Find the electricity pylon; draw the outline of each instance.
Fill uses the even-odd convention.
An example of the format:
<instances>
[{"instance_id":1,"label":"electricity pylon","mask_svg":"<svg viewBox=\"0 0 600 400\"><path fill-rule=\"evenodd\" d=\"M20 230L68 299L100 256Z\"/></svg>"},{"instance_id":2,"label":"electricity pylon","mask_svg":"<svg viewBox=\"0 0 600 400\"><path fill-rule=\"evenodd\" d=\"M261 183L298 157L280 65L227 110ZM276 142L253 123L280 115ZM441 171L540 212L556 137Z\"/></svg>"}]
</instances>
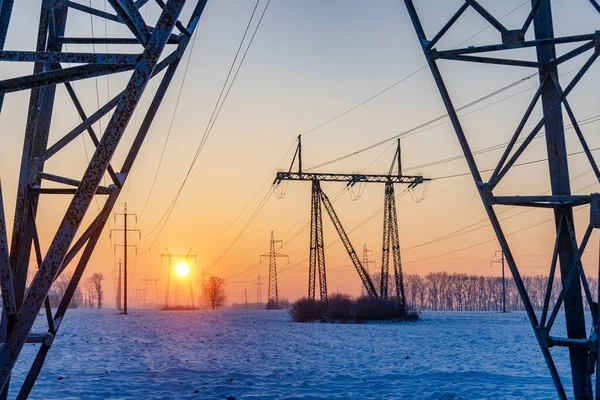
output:
<instances>
[{"instance_id":1,"label":"electricity pylon","mask_svg":"<svg viewBox=\"0 0 600 400\"><path fill-rule=\"evenodd\" d=\"M362 263L368 275L369 274L370 275L369 265L373 264L374 266L376 261L370 260L370 255L373 255L373 251L367 248L367 244L365 243L364 242L363 249L363 254ZM364 286L361 285L361 296L365 296L365 291Z\"/></svg>"},{"instance_id":2,"label":"electricity pylon","mask_svg":"<svg viewBox=\"0 0 600 400\"><path fill-rule=\"evenodd\" d=\"M275 248L277 243L282 243L282 240L275 240L273 231L271 231L270 248L269 254L264 254L260 256L261 263L264 258L269 258L269 269L268 292L268 296L267 309L280 309L278 293L277 273L276 258L287 258L289 263L289 256L284 254L278 253Z\"/></svg>"},{"instance_id":3,"label":"electricity pylon","mask_svg":"<svg viewBox=\"0 0 600 400\"><path fill-rule=\"evenodd\" d=\"M128 315L128 247L134 247L137 255L137 245L129 245L128 242L129 237L128 232L137 232L141 240L141 231L138 229L132 229L128 228L128 217L134 217L137 223L137 214L133 213L128 213L127 207L127 203L124 203L124 213L115 213L114 216L115 222L118 217L122 217L124 222L123 228L111 228L111 236L113 231L119 231L123 232L123 244L115 244L115 254L117 247L123 247L124 258L123 269L123 314ZM121 290L121 286L119 283L119 290ZM121 270L119 270L120 279ZM121 298L119 293L119 295L119 301Z\"/></svg>"},{"instance_id":4,"label":"electricity pylon","mask_svg":"<svg viewBox=\"0 0 600 400\"><path fill-rule=\"evenodd\" d=\"M158 283L161 281L157 278L153 279L143 278L142 281L144 285L143 300L143 308L146 308L147 300L148 287L148 283L153 283L154 285L155 293L156 305L160 304Z\"/></svg>"},{"instance_id":5,"label":"electricity pylon","mask_svg":"<svg viewBox=\"0 0 600 400\"><path fill-rule=\"evenodd\" d=\"M599 31L570 36L555 37L553 29L554 19L550 0L531 0L531 8L524 22L515 29L508 28L475 0L466 0L455 13L432 38L428 38L412 0L404 0L424 54L467 162L469 168L513 278L560 399L567 399L564 386L555 364L551 347L567 347L569 352L574 399L593 399L594 395L591 376L596 370L595 397L600 399L600 380L598 372L598 331L600 327L597 302L592 296L581 259L593 229L600 227L600 193L576 195L571 194L563 115L568 117L596 178L600 181L600 172L568 100L569 95L598 58L600 47L600 35ZM494 170L487 180L482 177L439 66L441 60L448 60L499 65L532 69L538 73L540 84ZM494 207L498 205L545 208L553 211L555 223L555 243L541 315L536 314ZM494 191L542 129L546 138L551 195L496 195ZM497 32L497 41L489 45L452 49L437 49L436 45L456 23L462 22L462 14L470 9L488 22ZM577 243L573 214L573 207L590 204L590 221L581 242ZM586 59L581 68L564 87L557 69L564 63L584 54ZM567 337L554 336L551 331L558 313L563 305ZM550 302L558 260L560 267L561 292L552 308ZM589 7L589 12L600 12L600 6L596 0L569 1L569 6ZM589 336L585 324L582 289L590 309L593 328ZM521 134L531 119L534 127L524 138L520 139ZM538 120L532 117L540 102L541 116ZM527 41L526 36L532 25L534 38ZM499 57L489 56L502 51ZM493 79L488 72L487 79Z\"/></svg>"},{"instance_id":6,"label":"electricity pylon","mask_svg":"<svg viewBox=\"0 0 600 400\"><path fill-rule=\"evenodd\" d=\"M394 184L407 184L409 190L431 179L420 176L408 176L402 174L400 140L397 143L397 148L388 174L362 174L358 173L348 174L303 172L302 167L302 154L301 137L298 136L298 145L288 172L278 172L275 179L274 184L279 184L283 181L312 181L311 204L311 220L308 297L310 303L315 301L316 277L318 272L322 312L326 314L328 302L323 236L322 214L321 205L325 208L361 280L364 289L370 297L378 298L381 293L382 298L387 298L387 290L390 242L392 247L398 306L404 307L404 291L401 265L398 229L394 190ZM321 181L334 182L345 182L349 188L358 183L385 183L384 226L384 231L381 285L379 295L372 280L365 267L361 262L330 201L321 188ZM291 172L297 158L298 159L298 172ZM394 167L398 168L397 173L393 173Z\"/></svg>"},{"instance_id":7,"label":"electricity pylon","mask_svg":"<svg viewBox=\"0 0 600 400\"><path fill-rule=\"evenodd\" d=\"M373 251L369 249L368 248L366 243L364 243L363 248L363 258L362 260L363 264L368 274L369 272L369 265L371 264L375 264L375 261L371 260L370 261L370 256L373 255Z\"/></svg>"},{"instance_id":8,"label":"electricity pylon","mask_svg":"<svg viewBox=\"0 0 600 400\"><path fill-rule=\"evenodd\" d=\"M71 1L42 0L35 51L4 51L8 29L25 29L22 25L12 24L11 17L14 0L5 0L0 3L0 62L33 62L33 73L18 77L0 80L0 112L6 92L29 91L29 99L11 245L8 250L3 204L0 197L0 285L3 303L0 331L0 385L3 397L7 395L9 378L26 343L39 343L37 355L21 387L18 397L24 398L28 396L37 378L77 286L132 167L208 0L189 1L194 3L188 23L184 26L178 19L188 0L161 0L156 7L160 14L154 26L148 25L139 9L148 1L108 0L110 7L105 11ZM120 92L95 112L86 111L73 85L74 81L127 72L128 79ZM84 171L74 171L75 179L44 171L46 161L61 158L62 150L85 132L89 135L96 149ZM36 218L39 203L54 195L72 196L59 226L48 230L55 233L44 255L39 239ZM122 24L131 32L115 38L73 37L68 35L72 14L81 14L103 19L109 24ZM46 333L31 333L31 329L53 283L75 258L77 264L67 290L55 314L48 313ZM64 89L82 121L49 147L49 136L55 111L60 112L63 104L55 103L55 95ZM160 74L161 78L131 147L119 143L150 80ZM105 43L121 53L110 53L66 51L66 45L96 44ZM38 270L30 284L26 284L30 255L33 248L38 262ZM111 163L117 149L124 150L127 157L119 170ZM90 207L96 195L106 197L100 212L94 216ZM96 132L93 125L105 115L110 119L103 132ZM93 219L91 224L80 229L86 216ZM106 174L111 183L108 187L101 184ZM172 33L176 26L179 33Z\"/></svg>"},{"instance_id":9,"label":"electricity pylon","mask_svg":"<svg viewBox=\"0 0 600 400\"><path fill-rule=\"evenodd\" d=\"M256 304L256 308L258 309L262 309L262 280L259 273L257 276L257 282L253 284L253 285L257 286Z\"/></svg>"}]
</instances>

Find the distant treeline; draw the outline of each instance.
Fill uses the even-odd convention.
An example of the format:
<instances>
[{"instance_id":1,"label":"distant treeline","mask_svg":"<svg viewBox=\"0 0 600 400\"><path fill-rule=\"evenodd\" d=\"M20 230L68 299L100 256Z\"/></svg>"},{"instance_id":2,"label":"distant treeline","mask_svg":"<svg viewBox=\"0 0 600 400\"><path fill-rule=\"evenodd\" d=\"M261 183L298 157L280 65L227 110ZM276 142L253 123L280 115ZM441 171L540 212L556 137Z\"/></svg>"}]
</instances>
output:
<instances>
[{"instance_id":1,"label":"distant treeline","mask_svg":"<svg viewBox=\"0 0 600 400\"><path fill-rule=\"evenodd\" d=\"M422 276L414 274L405 275L404 279L406 298L409 308L416 310L449 311L502 311L502 277L479 276L456 273L436 272ZM522 277L533 307L537 310L541 310L548 280L547 276L538 275ZM506 308L510 311L519 311L524 310L522 302L513 279L507 269L506 284ZM554 282L550 305L554 304L562 288L559 275ZM593 278L587 278L594 299L597 299L597 280ZM588 303L584 301L586 308Z\"/></svg>"}]
</instances>

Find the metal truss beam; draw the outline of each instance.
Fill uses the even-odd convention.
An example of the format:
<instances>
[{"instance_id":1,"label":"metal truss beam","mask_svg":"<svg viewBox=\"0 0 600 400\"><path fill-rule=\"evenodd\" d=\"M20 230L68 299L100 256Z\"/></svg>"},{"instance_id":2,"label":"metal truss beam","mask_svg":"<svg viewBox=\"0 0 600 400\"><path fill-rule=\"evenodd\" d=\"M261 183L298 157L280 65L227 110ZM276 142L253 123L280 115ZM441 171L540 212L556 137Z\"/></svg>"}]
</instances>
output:
<instances>
[{"instance_id":1,"label":"metal truss beam","mask_svg":"<svg viewBox=\"0 0 600 400\"><path fill-rule=\"evenodd\" d=\"M502 26L480 5L467 0L432 40L428 40L413 0L404 1L417 36L479 193L508 265L556 389L559 398L566 399L567 395L550 350L554 346L568 346L574 397L580 399L600 398L600 384L598 366L598 317L597 299L593 299L584 271L581 258L593 228L600 228L600 194L573 195L570 188L563 115L563 106L575 128L595 175L599 177L598 168L567 99L571 92L598 58L600 47L600 33L596 32L555 38L553 30L553 18L550 0L531 0L531 9L521 28L511 30ZM540 85L489 180L484 181L471 151L468 140L438 64L444 60L490 62L498 64L534 67L538 69ZM534 310L516 262L496 214L494 205L512 205L549 208L554 210L556 239L540 320ZM496 196L493 191L542 128L545 128L551 196ZM435 49L434 47L453 24L460 19L468 4L499 31L501 43L460 49ZM557 65L591 50L592 53L579 71L563 90L559 83ZM573 218L573 207L590 203L590 224L581 242L576 240ZM488 57L491 53L528 47L536 48L537 60L523 59L496 59ZM542 116L518 148L514 147L526 123L530 121L535 107L539 101L542 106ZM551 329L561 307L565 308L567 338L551 335ZM551 294L554 283L557 264L559 264L562 287L559 298L551 305ZM593 328L589 336L585 324L582 291L591 311ZM563 44L579 45L557 58L556 46ZM525 35L533 22L535 40L525 40ZM590 378L596 369L596 386L594 391ZM595 0L590 0L594 9L600 13L600 8ZM467 55L488 52L485 57Z\"/></svg>"},{"instance_id":2,"label":"metal truss beam","mask_svg":"<svg viewBox=\"0 0 600 400\"><path fill-rule=\"evenodd\" d=\"M388 296L389 267L390 251L391 249L394 266L394 280L396 291L396 296L399 307L405 308L405 294L402 270L398 225L396 207L396 201L394 187L392 183L385 184L384 207L383 237L382 256L381 280L380 289L380 296L385 300Z\"/></svg>"},{"instance_id":3,"label":"metal truss beam","mask_svg":"<svg viewBox=\"0 0 600 400\"><path fill-rule=\"evenodd\" d=\"M356 252L335 211L331 202L322 190L321 193L321 199L340 238L365 288L370 297L378 298L378 295L372 280L362 264Z\"/></svg>"},{"instance_id":4,"label":"metal truss beam","mask_svg":"<svg viewBox=\"0 0 600 400\"><path fill-rule=\"evenodd\" d=\"M323 173L278 172L275 179L276 184L285 180L298 181L312 181L317 180L323 182L344 182L351 186L360 183L389 183L387 182L415 185L431 180L420 176L411 176L360 174L345 174Z\"/></svg>"},{"instance_id":5,"label":"metal truss beam","mask_svg":"<svg viewBox=\"0 0 600 400\"><path fill-rule=\"evenodd\" d=\"M15 212L15 220L10 252L7 248L4 214L0 187L0 285L4 303L0 331L0 384L3 399L7 396L9 379L26 343L41 343L36 357L16 398L26 398L30 393L96 245L169 86L208 0L197 0L184 34L175 37L172 32L187 0L170 0L165 4L154 28L147 26L138 11L144 1L112 0L119 20L134 29L132 40L144 47L140 53L91 54L62 52L69 8L76 3L42 0L36 51L2 51L13 1L2 0L0 4L0 62L34 62L33 75L0 81L0 106L4 93L27 89L31 89ZM132 70L125 88L109 102L88 117L71 83L71 81ZM44 171L44 163L51 158L60 157L63 148L87 129L96 148L86 169L77 180ZM42 253L36 225L37 205L42 199L39 194L63 194L74 196L45 254ZM48 148L48 135L51 125L57 84L64 84L83 122L52 146ZM126 159L118 173L110 164L123 134L150 79L160 73L164 72L132 145L126 149ZM83 248L81 255L64 296L55 314L50 310L47 295L52 284ZM96 195L107 195L104 205L89 227L75 240L84 218L90 214L89 207ZM44 334L30 332L34 322L43 305L46 309L48 331ZM27 269L32 248L38 262L38 269L31 283L26 285ZM92 125L114 108L110 121L100 136L95 133ZM95 11L76 5L72 8L114 21L112 14ZM107 173L114 182L108 186L99 185ZM57 183L68 187L42 187L42 181ZM82 63L78 67L62 68L60 63ZM169 44L176 44L175 48L163 55Z\"/></svg>"},{"instance_id":6,"label":"metal truss beam","mask_svg":"<svg viewBox=\"0 0 600 400\"><path fill-rule=\"evenodd\" d=\"M139 60L141 54L113 53L73 53L53 52L9 51L0 51L0 61L23 62L58 63L79 63L86 64L90 63L99 64L119 64L135 66Z\"/></svg>"},{"instance_id":7,"label":"metal truss beam","mask_svg":"<svg viewBox=\"0 0 600 400\"><path fill-rule=\"evenodd\" d=\"M320 295L321 305L321 312L326 315L328 304L328 298L324 249L321 201L321 189L318 181L313 181L311 193L311 218L310 229L311 227L310 242L309 275L308 297L310 304L314 305L316 294L316 278L318 272L319 278Z\"/></svg>"},{"instance_id":8,"label":"metal truss beam","mask_svg":"<svg viewBox=\"0 0 600 400\"><path fill-rule=\"evenodd\" d=\"M389 197L388 203L390 211L389 212L390 236L394 266L394 272L396 295L398 307L403 310L406 308L405 293L401 257L399 236L398 221L396 209L396 201L393 184L387 184L386 193Z\"/></svg>"},{"instance_id":9,"label":"metal truss beam","mask_svg":"<svg viewBox=\"0 0 600 400\"><path fill-rule=\"evenodd\" d=\"M393 185L385 183L385 188L383 216L383 231L381 265L380 288L379 294L382 299L388 299L389 279L389 266L390 244L391 235L389 222L390 218L389 195L389 189L390 185L393 193Z\"/></svg>"}]
</instances>

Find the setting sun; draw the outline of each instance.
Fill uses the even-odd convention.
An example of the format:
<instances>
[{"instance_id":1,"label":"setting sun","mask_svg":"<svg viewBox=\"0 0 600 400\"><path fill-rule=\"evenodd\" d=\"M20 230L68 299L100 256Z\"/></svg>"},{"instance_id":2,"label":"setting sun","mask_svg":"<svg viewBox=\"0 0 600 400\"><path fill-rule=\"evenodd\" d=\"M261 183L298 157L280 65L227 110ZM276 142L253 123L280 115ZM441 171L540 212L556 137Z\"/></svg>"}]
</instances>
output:
<instances>
[{"instance_id":1,"label":"setting sun","mask_svg":"<svg viewBox=\"0 0 600 400\"><path fill-rule=\"evenodd\" d=\"M184 277L188 276L190 272L190 268L188 264L184 262L181 262L177 264L175 270L177 275Z\"/></svg>"}]
</instances>

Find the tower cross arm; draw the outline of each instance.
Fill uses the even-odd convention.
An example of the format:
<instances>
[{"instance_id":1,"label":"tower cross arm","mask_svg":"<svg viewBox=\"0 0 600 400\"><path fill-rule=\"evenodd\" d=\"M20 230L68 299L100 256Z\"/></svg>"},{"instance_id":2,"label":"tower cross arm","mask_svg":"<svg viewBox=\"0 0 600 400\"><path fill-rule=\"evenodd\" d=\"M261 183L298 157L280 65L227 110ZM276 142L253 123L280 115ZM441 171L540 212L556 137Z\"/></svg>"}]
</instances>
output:
<instances>
[{"instance_id":1,"label":"tower cross arm","mask_svg":"<svg viewBox=\"0 0 600 400\"><path fill-rule=\"evenodd\" d=\"M349 174L323 173L309 173L287 172L278 172L275 179L275 184L285 180L296 181L316 181L345 182L350 186L351 186L357 183L365 182L372 183L393 183L414 185L415 186L426 181L430 181L432 179L419 176L411 176L387 174L361 174L357 173Z\"/></svg>"}]
</instances>

